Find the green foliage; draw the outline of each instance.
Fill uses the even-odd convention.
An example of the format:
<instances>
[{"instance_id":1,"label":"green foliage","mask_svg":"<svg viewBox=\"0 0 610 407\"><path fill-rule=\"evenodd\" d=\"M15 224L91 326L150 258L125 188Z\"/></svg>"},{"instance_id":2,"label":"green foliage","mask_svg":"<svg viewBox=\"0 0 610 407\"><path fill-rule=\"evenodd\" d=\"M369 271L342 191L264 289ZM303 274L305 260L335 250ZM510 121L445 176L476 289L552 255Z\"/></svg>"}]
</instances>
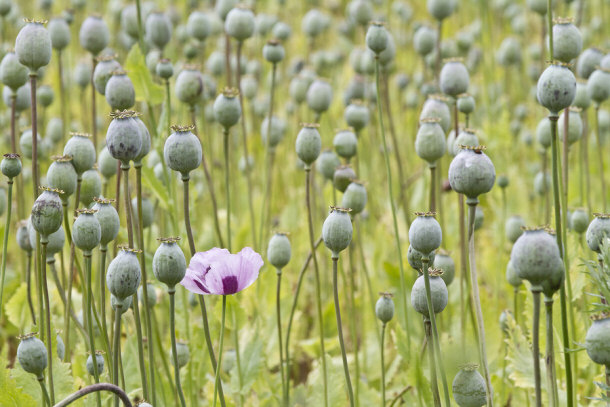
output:
<instances>
[{"instance_id":1,"label":"green foliage","mask_svg":"<svg viewBox=\"0 0 610 407\"><path fill-rule=\"evenodd\" d=\"M139 45L135 44L131 49L126 59L125 65L125 69L134 86L137 101L148 103L154 106L163 102L164 98L164 91L162 86L155 84L149 71L146 64L145 58L140 49Z\"/></svg>"},{"instance_id":2,"label":"green foliage","mask_svg":"<svg viewBox=\"0 0 610 407\"><path fill-rule=\"evenodd\" d=\"M37 404L37 400L31 396L28 392L23 391L22 387L18 385L16 380L12 378L10 374L16 370L0 369L0 405L7 407L34 407L41 404ZM40 390L37 383L33 383L33 384L40 394ZM3 358L1 359L2 365L6 365L7 361Z\"/></svg>"},{"instance_id":3,"label":"green foliage","mask_svg":"<svg viewBox=\"0 0 610 407\"><path fill-rule=\"evenodd\" d=\"M6 315L9 321L23 332L26 331L26 326L28 326L32 323L31 318L30 311L27 299L27 288L26 284L21 284L10 298L10 300L4 305L5 307Z\"/></svg>"}]
</instances>

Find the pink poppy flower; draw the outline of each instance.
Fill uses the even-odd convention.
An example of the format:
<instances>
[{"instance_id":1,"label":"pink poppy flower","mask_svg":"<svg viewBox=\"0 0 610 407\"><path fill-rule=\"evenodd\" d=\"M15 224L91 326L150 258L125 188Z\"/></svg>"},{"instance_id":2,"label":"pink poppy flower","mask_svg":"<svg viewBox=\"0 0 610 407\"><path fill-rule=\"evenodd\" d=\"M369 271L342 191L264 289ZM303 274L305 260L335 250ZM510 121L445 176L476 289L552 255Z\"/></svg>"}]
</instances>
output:
<instances>
[{"instance_id":1,"label":"pink poppy flower","mask_svg":"<svg viewBox=\"0 0 610 407\"><path fill-rule=\"evenodd\" d=\"M197 252L191 259L184 278L181 283L186 289L194 293L205 295L232 295L250 286L258 277L260 269L264 263L261 256L250 247L246 247L236 254L231 254L227 249L213 248L205 252Z\"/></svg>"}]
</instances>

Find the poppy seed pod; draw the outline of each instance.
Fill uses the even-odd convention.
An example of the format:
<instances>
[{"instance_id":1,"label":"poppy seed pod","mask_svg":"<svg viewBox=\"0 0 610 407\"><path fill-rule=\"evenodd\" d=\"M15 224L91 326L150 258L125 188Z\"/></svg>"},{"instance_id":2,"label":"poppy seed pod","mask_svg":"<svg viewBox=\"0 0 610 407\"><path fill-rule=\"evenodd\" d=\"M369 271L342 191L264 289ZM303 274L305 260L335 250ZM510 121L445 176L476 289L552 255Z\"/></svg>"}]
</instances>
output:
<instances>
[{"instance_id":1,"label":"poppy seed pod","mask_svg":"<svg viewBox=\"0 0 610 407\"><path fill-rule=\"evenodd\" d=\"M170 18L166 14L159 12L151 12L146 19L145 28L147 42L162 50L170 41L172 32L172 26Z\"/></svg>"},{"instance_id":2,"label":"poppy seed pod","mask_svg":"<svg viewBox=\"0 0 610 407\"><path fill-rule=\"evenodd\" d=\"M192 106L199 102L204 89L202 73L190 66L185 66L182 71L178 75L175 84L175 93L177 98L182 102Z\"/></svg>"},{"instance_id":3,"label":"poppy seed pod","mask_svg":"<svg viewBox=\"0 0 610 407\"><path fill-rule=\"evenodd\" d=\"M462 113L467 115L472 113L474 111L475 107L475 101L473 96L467 94L463 94L463 95L458 96L457 103L458 110Z\"/></svg>"},{"instance_id":4,"label":"poppy seed pod","mask_svg":"<svg viewBox=\"0 0 610 407\"><path fill-rule=\"evenodd\" d=\"M423 269L422 257L425 256L420 252L415 249L409 244L407 255L407 259L410 266L421 274ZM429 257L429 264L434 264L435 258L436 256L434 252L433 252L428 255Z\"/></svg>"},{"instance_id":5,"label":"poppy seed pod","mask_svg":"<svg viewBox=\"0 0 610 407\"><path fill-rule=\"evenodd\" d=\"M204 13L200 11L192 11L189 16L186 25L186 29L189 36L199 41L203 41L207 38L210 33L210 22L208 16Z\"/></svg>"},{"instance_id":6,"label":"poppy seed pod","mask_svg":"<svg viewBox=\"0 0 610 407\"><path fill-rule=\"evenodd\" d=\"M93 249L100 244L101 234L101 227L98 219L94 216L95 210L83 209L77 211L79 215L74 222L72 230L72 239L76 247L77 247L85 252L90 254Z\"/></svg>"},{"instance_id":7,"label":"poppy seed pod","mask_svg":"<svg viewBox=\"0 0 610 407\"><path fill-rule=\"evenodd\" d=\"M119 62L115 60L115 55L108 56L98 57L98 61L95 67L93 74L93 80L96 90L99 94L104 95L107 83L111 77L113 72L121 70L121 66Z\"/></svg>"},{"instance_id":8,"label":"poppy seed pod","mask_svg":"<svg viewBox=\"0 0 610 407\"><path fill-rule=\"evenodd\" d=\"M449 167L449 181L452 189L459 193L465 194L469 201L476 200L479 195L489 192L493 186L495 179L495 169L493 163L483 151L482 146L463 148L455 157L452 161Z\"/></svg>"},{"instance_id":9,"label":"poppy seed pod","mask_svg":"<svg viewBox=\"0 0 610 407\"><path fill-rule=\"evenodd\" d=\"M242 93L244 97L248 100L253 100L256 96L258 89L258 82L256 78L251 75L247 75L242 77Z\"/></svg>"},{"instance_id":10,"label":"poppy seed pod","mask_svg":"<svg viewBox=\"0 0 610 407\"><path fill-rule=\"evenodd\" d=\"M573 230L577 233L581 234L585 232L588 228L589 224L589 217L587 213L584 209L576 209L572 212L570 221Z\"/></svg>"},{"instance_id":11,"label":"poppy seed pod","mask_svg":"<svg viewBox=\"0 0 610 407\"><path fill-rule=\"evenodd\" d=\"M0 164L0 169L3 175L10 179L14 178L20 174L22 169L22 165L19 154L4 154L4 158Z\"/></svg>"},{"instance_id":12,"label":"poppy seed pod","mask_svg":"<svg viewBox=\"0 0 610 407\"><path fill-rule=\"evenodd\" d=\"M46 138L54 144L58 144L62 140L63 134L63 122L60 118L54 117L49 120L45 129Z\"/></svg>"},{"instance_id":13,"label":"poppy seed pod","mask_svg":"<svg viewBox=\"0 0 610 407\"><path fill-rule=\"evenodd\" d=\"M111 155L116 159L121 161L124 166L129 166L129 161L134 160L139 154L142 147L142 140L140 127L134 118L139 114L133 111L123 111L121 112L114 112L110 114L113 120L109 124L106 135L106 145Z\"/></svg>"},{"instance_id":14,"label":"poppy seed pod","mask_svg":"<svg viewBox=\"0 0 610 407\"><path fill-rule=\"evenodd\" d=\"M102 248L115 239L118 234L120 226L120 219L115 207L111 204L115 201L113 200L95 197L94 199L95 203L92 209L96 211L94 215L97 219L100 225L100 244Z\"/></svg>"},{"instance_id":15,"label":"poppy seed pod","mask_svg":"<svg viewBox=\"0 0 610 407\"><path fill-rule=\"evenodd\" d=\"M352 239L353 229L351 219L349 215L349 209L331 207L330 213L323 224L322 235L326 247L330 249L334 258L337 258L339 253L348 247Z\"/></svg>"},{"instance_id":16,"label":"poppy seed pod","mask_svg":"<svg viewBox=\"0 0 610 407\"><path fill-rule=\"evenodd\" d=\"M436 20L441 21L448 17L453 13L456 8L457 4L457 0L427 0L427 10Z\"/></svg>"},{"instance_id":17,"label":"poppy seed pod","mask_svg":"<svg viewBox=\"0 0 610 407\"><path fill-rule=\"evenodd\" d=\"M507 264L506 271L506 278L508 283L515 288L517 288L521 286L523 282L522 281L522 280L517 273L510 260Z\"/></svg>"},{"instance_id":18,"label":"poppy seed pod","mask_svg":"<svg viewBox=\"0 0 610 407\"><path fill-rule=\"evenodd\" d=\"M433 262L434 268L442 271L441 277L445 283L447 287L451 284L454 279L455 275L455 264L453 259L446 253L441 250L436 255Z\"/></svg>"},{"instance_id":19,"label":"poppy seed pod","mask_svg":"<svg viewBox=\"0 0 610 407\"><path fill-rule=\"evenodd\" d=\"M317 159L320 154L321 148L321 138L318 130L319 124L308 124L304 123L297 136L295 146L298 158L308 166L312 164Z\"/></svg>"},{"instance_id":20,"label":"poppy seed pod","mask_svg":"<svg viewBox=\"0 0 610 407\"><path fill-rule=\"evenodd\" d=\"M557 268L561 262L559 250L555 237L550 234L544 229L535 229L531 230L526 230L516 241L512 249L510 258L512 265L520 278L527 280L532 284L531 291L541 290L541 283L550 276L553 270Z\"/></svg>"},{"instance_id":21,"label":"poppy seed pod","mask_svg":"<svg viewBox=\"0 0 610 407\"><path fill-rule=\"evenodd\" d=\"M312 82L307 91L306 96L308 107L316 113L320 114L328 110L332 101L333 95L333 91L331 85L324 80L317 79Z\"/></svg>"},{"instance_id":22,"label":"poppy seed pod","mask_svg":"<svg viewBox=\"0 0 610 407\"><path fill-rule=\"evenodd\" d=\"M574 75L566 65L554 64L546 68L541 75L537 84L537 98L540 104L549 110L550 114L556 116L562 110L570 105L574 99L576 90L576 80Z\"/></svg>"},{"instance_id":23,"label":"poppy seed pod","mask_svg":"<svg viewBox=\"0 0 610 407\"><path fill-rule=\"evenodd\" d=\"M17 230L16 235L17 242L20 248L25 252L29 253L34 249L30 241L28 227L28 223L25 221L21 221Z\"/></svg>"},{"instance_id":24,"label":"poppy seed pod","mask_svg":"<svg viewBox=\"0 0 610 407\"><path fill-rule=\"evenodd\" d=\"M301 75L296 75L291 81L289 87L289 92L292 99L299 105L306 100L308 90L310 86L313 81L309 78Z\"/></svg>"},{"instance_id":25,"label":"poppy seed pod","mask_svg":"<svg viewBox=\"0 0 610 407\"><path fill-rule=\"evenodd\" d=\"M325 15L317 9L310 9L303 17L301 23L301 27L303 32L305 33L307 37L314 38L316 37L324 31L326 23L327 16Z\"/></svg>"},{"instance_id":26,"label":"poppy seed pod","mask_svg":"<svg viewBox=\"0 0 610 407\"><path fill-rule=\"evenodd\" d=\"M595 71L600 64L603 57L603 55L601 51L595 48L588 48L583 51L578 58L576 66L576 72L579 77L584 79L588 79L591 74Z\"/></svg>"},{"instance_id":27,"label":"poppy seed pod","mask_svg":"<svg viewBox=\"0 0 610 407\"><path fill-rule=\"evenodd\" d=\"M90 84L91 76L91 66L84 62L80 62L75 66L73 74L76 82L82 91Z\"/></svg>"},{"instance_id":28,"label":"poppy seed pod","mask_svg":"<svg viewBox=\"0 0 610 407\"><path fill-rule=\"evenodd\" d=\"M547 0L527 0L526 3L529 9L543 16L547 13Z\"/></svg>"},{"instance_id":29,"label":"poppy seed pod","mask_svg":"<svg viewBox=\"0 0 610 407\"><path fill-rule=\"evenodd\" d=\"M396 46L392 36L388 31L388 39L386 48L378 55L380 65L387 70L387 69L391 69L391 65L395 59L396 53Z\"/></svg>"},{"instance_id":30,"label":"poppy seed pod","mask_svg":"<svg viewBox=\"0 0 610 407\"><path fill-rule=\"evenodd\" d=\"M350 165L345 165L337 167L333 176L333 184L335 188L341 192L345 192L348 186L356 179L356 175L353 169Z\"/></svg>"},{"instance_id":31,"label":"poppy seed pod","mask_svg":"<svg viewBox=\"0 0 610 407\"><path fill-rule=\"evenodd\" d=\"M362 130L369 122L370 118L370 114L367 106L366 106L360 102L356 102L352 101L345 109L344 114L344 118L348 126L352 127L356 132Z\"/></svg>"},{"instance_id":32,"label":"poppy seed pod","mask_svg":"<svg viewBox=\"0 0 610 407\"><path fill-rule=\"evenodd\" d=\"M18 61L19 59L15 52L7 52L0 63L0 79L3 84L10 88L14 92L28 82L28 69Z\"/></svg>"},{"instance_id":33,"label":"poppy seed pod","mask_svg":"<svg viewBox=\"0 0 610 407\"><path fill-rule=\"evenodd\" d=\"M576 58L581 52L583 43L582 36L579 29L573 24L570 19L558 19L556 23L553 26L553 58L560 61L567 63Z\"/></svg>"},{"instance_id":34,"label":"poppy seed pod","mask_svg":"<svg viewBox=\"0 0 610 407\"><path fill-rule=\"evenodd\" d=\"M586 82L577 82L577 86L575 96L573 103L573 106L585 110L589 107L591 103L591 99L589 95Z\"/></svg>"},{"instance_id":35,"label":"poppy seed pod","mask_svg":"<svg viewBox=\"0 0 610 407\"><path fill-rule=\"evenodd\" d=\"M161 58L163 59L160 59L156 66L155 71L156 75L163 79L167 80L172 77L174 72L173 67L173 66L170 60L165 58Z\"/></svg>"},{"instance_id":36,"label":"poppy seed pod","mask_svg":"<svg viewBox=\"0 0 610 407\"><path fill-rule=\"evenodd\" d=\"M394 315L395 308L394 303L392 299L392 295L388 293L381 293L380 297L377 301L375 307L375 313L377 318L384 324L388 323L392 319Z\"/></svg>"},{"instance_id":37,"label":"poppy seed pod","mask_svg":"<svg viewBox=\"0 0 610 407\"><path fill-rule=\"evenodd\" d=\"M34 203L31 213L31 222L35 230L43 236L47 236L53 233L59 229L62 223L63 217L62 202L59 196L60 190L44 187L39 187L42 191Z\"/></svg>"},{"instance_id":38,"label":"poppy seed pod","mask_svg":"<svg viewBox=\"0 0 610 407\"><path fill-rule=\"evenodd\" d=\"M140 284L141 276L140 266L137 255L135 250L124 247L122 247L115 258L109 264L106 277L106 282L110 293L118 299L122 301L136 293L137 288Z\"/></svg>"},{"instance_id":39,"label":"poppy seed pod","mask_svg":"<svg viewBox=\"0 0 610 407\"><path fill-rule=\"evenodd\" d=\"M292 34L292 30L290 26L286 23L280 21L280 22L275 23L272 29L272 36L282 41L286 41L290 38Z\"/></svg>"},{"instance_id":40,"label":"poppy seed pod","mask_svg":"<svg viewBox=\"0 0 610 407\"><path fill-rule=\"evenodd\" d=\"M60 17L50 19L48 26L49 35L51 40L52 48L59 51L63 50L70 42L71 37L70 28L68 24L65 19Z\"/></svg>"},{"instance_id":41,"label":"poppy seed pod","mask_svg":"<svg viewBox=\"0 0 610 407\"><path fill-rule=\"evenodd\" d=\"M322 174L325 179L332 181L333 179L336 168L341 165L340 161L337 155L333 151L329 150L326 150L321 152L317 161L317 166L318 171Z\"/></svg>"},{"instance_id":42,"label":"poppy seed pod","mask_svg":"<svg viewBox=\"0 0 610 407\"><path fill-rule=\"evenodd\" d=\"M40 68L47 65L50 61L52 50L50 35L43 25L44 21L26 20L26 24L21 29L18 34L15 41L15 51L21 64L29 68L30 73L35 73Z\"/></svg>"},{"instance_id":43,"label":"poppy seed pod","mask_svg":"<svg viewBox=\"0 0 610 407\"><path fill-rule=\"evenodd\" d=\"M103 372L104 368L104 358L102 353L98 351L96 351L95 356L95 358L97 366L97 374L101 374ZM86 368L88 373L92 376L94 375L95 371L93 363L93 359L92 355L89 355L86 362Z\"/></svg>"},{"instance_id":44,"label":"poppy seed pod","mask_svg":"<svg viewBox=\"0 0 610 407\"><path fill-rule=\"evenodd\" d=\"M357 137L351 129L345 129L338 131L333 140L333 145L337 154L341 157L346 159L349 161L352 157L356 155L357 151L358 141Z\"/></svg>"},{"instance_id":45,"label":"poppy seed pod","mask_svg":"<svg viewBox=\"0 0 610 407\"><path fill-rule=\"evenodd\" d=\"M521 216L517 215L513 215L506 220L505 227L505 231L506 237L511 243L515 243L518 238L523 234L523 229L521 228L525 226L525 221Z\"/></svg>"},{"instance_id":46,"label":"poppy seed pod","mask_svg":"<svg viewBox=\"0 0 610 407\"><path fill-rule=\"evenodd\" d=\"M114 175L116 174L117 170L117 160L111 155L106 146L100 151L98 159L98 168L100 172L106 181Z\"/></svg>"},{"instance_id":47,"label":"poppy seed pod","mask_svg":"<svg viewBox=\"0 0 610 407\"><path fill-rule=\"evenodd\" d=\"M610 215L606 214L598 214L594 213L594 218L589 225L587 229L585 237L590 250L601 253L601 246L604 239L610 237Z\"/></svg>"},{"instance_id":48,"label":"poppy seed pod","mask_svg":"<svg viewBox=\"0 0 610 407\"><path fill-rule=\"evenodd\" d=\"M255 20L254 13L248 8L238 6L229 11L226 16L224 28L227 34L240 42L242 42L249 38L254 34L255 24Z\"/></svg>"},{"instance_id":49,"label":"poppy seed pod","mask_svg":"<svg viewBox=\"0 0 610 407\"><path fill-rule=\"evenodd\" d=\"M480 144L477 136L474 130L465 128L460 131L458 135L455 139L451 145L448 137L448 143L450 150L451 155L455 157L460 151L460 146L474 147Z\"/></svg>"},{"instance_id":50,"label":"poppy seed pod","mask_svg":"<svg viewBox=\"0 0 610 407\"><path fill-rule=\"evenodd\" d=\"M83 22L80 28L79 34L79 38L81 46L93 55L98 55L108 44L110 40L110 33L108 27L101 17L97 16L88 16Z\"/></svg>"},{"instance_id":51,"label":"poppy seed pod","mask_svg":"<svg viewBox=\"0 0 610 407\"><path fill-rule=\"evenodd\" d=\"M70 133L72 137L67 142L62 153L66 156L72 157L72 163L78 175L82 175L86 171L92 168L96 159L96 153L95 148L91 140L89 135L82 133Z\"/></svg>"},{"instance_id":52,"label":"poppy seed pod","mask_svg":"<svg viewBox=\"0 0 610 407\"><path fill-rule=\"evenodd\" d=\"M188 346L185 342L178 341L176 344L176 349L178 364L179 368L185 367L188 362L190 357L190 354ZM170 348L170 355L173 359L173 356Z\"/></svg>"},{"instance_id":53,"label":"poppy seed pod","mask_svg":"<svg viewBox=\"0 0 610 407\"><path fill-rule=\"evenodd\" d=\"M68 156L53 156L54 162L49 167L47 173L47 182L51 187L59 189L63 191L61 198L65 201L76 191L77 185L77 174L72 163L72 157Z\"/></svg>"},{"instance_id":54,"label":"poppy seed pod","mask_svg":"<svg viewBox=\"0 0 610 407\"><path fill-rule=\"evenodd\" d=\"M148 129L143 121L137 116L134 119L138 125L140 130L140 134L142 142L142 146L138 155L133 161L137 163L140 162L150 152L151 146L151 137Z\"/></svg>"},{"instance_id":55,"label":"poppy seed pod","mask_svg":"<svg viewBox=\"0 0 610 407\"><path fill-rule=\"evenodd\" d=\"M291 258L291 246L290 242L286 233L275 233L271 238L268 244L267 252L267 256L269 263L278 269L282 269L287 265Z\"/></svg>"},{"instance_id":56,"label":"poppy seed pod","mask_svg":"<svg viewBox=\"0 0 610 407\"><path fill-rule=\"evenodd\" d=\"M538 124L536 130L536 138L540 145L546 149L550 147L552 134L551 133L551 125L550 121L548 117L543 117Z\"/></svg>"},{"instance_id":57,"label":"poppy seed pod","mask_svg":"<svg viewBox=\"0 0 610 407\"><path fill-rule=\"evenodd\" d=\"M377 56L387 48L389 40L389 34L383 24L379 22L372 22L369 27L367 31L365 40L367 47L377 55Z\"/></svg>"},{"instance_id":58,"label":"poppy seed pod","mask_svg":"<svg viewBox=\"0 0 610 407\"><path fill-rule=\"evenodd\" d=\"M182 173L183 177L188 177L189 172L200 166L202 159L202 149L200 140L192 132L195 126L172 126L173 133L167 139L164 146L164 159L167 166L173 170Z\"/></svg>"},{"instance_id":59,"label":"poppy seed pod","mask_svg":"<svg viewBox=\"0 0 610 407\"><path fill-rule=\"evenodd\" d=\"M54 97L54 93L51 87L50 87L46 85L43 85L38 88L38 101L42 106L46 108L46 107L50 106L53 101Z\"/></svg>"},{"instance_id":60,"label":"poppy seed pod","mask_svg":"<svg viewBox=\"0 0 610 407\"><path fill-rule=\"evenodd\" d=\"M80 201L85 207L89 207L93 201L95 197L100 196L102 191L102 183L101 178L97 169L92 169L84 172L82 176L81 188L80 195Z\"/></svg>"},{"instance_id":61,"label":"poppy seed pod","mask_svg":"<svg viewBox=\"0 0 610 407\"><path fill-rule=\"evenodd\" d=\"M454 97L467 91L469 84L469 74L465 65L459 60L450 60L445 63L440 73L440 77L439 82L441 91L445 94Z\"/></svg>"},{"instance_id":62,"label":"poppy seed pod","mask_svg":"<svg viewBox=\"0 0 610 407\"><path fill-rule=\"evenodd\" d=\"M58 358L63 361L65 356L65 345L59 331L58 331L56 335L56 350Z\"/></svg>"},{"instance_id":63,"label":"poppy seed pod","mask_svg":"<svg viewBox=\"0 0 610 407\"><path fill-rule=\"evenodd\" d=\"M143 227L147 228L151 226L154 220L154 208L152 202L148 198L144 197L142 199L142 213ZM133 197L131 204L134 218L139 220L137 201L137 197Z\"/></svg>"},{"instance_id":64,"label":"poppy seed pod","mask_svg":"<svg viewBox=\"0 0 610 407\"><path fill-rule=\"evenodd\" d=\"M133 300L131 295L122 300L116 299L118 298L111 294L111 307L116 310L120 304L121 308L121 315L125 313L131 308Z\"/></svg>"},{"instance_id":65,"label":"poppy seed pod","mask_svg":"<svg viewBox=\"0 0 610 407\"><path fill-rule=\"evenodd\" d=\"M487 402L487 393L485 380L481 374L477 371L478 365L467 365L459 370L454 379L452 384L453 396L459 407L479 407L484 406Z\"/></svg>"},{"instance_id":66,"label":"poppy seed pod","mask_svg":"<svg viewBox=\"0 0 610 407\"><path fill-rule=\"evenodd\" d=\"M443 273L439 270L432 270L429 277L431 296L432 308L435 314L442 312L445 308L448 302L448 290L444 280L439 276ZM411 303L414 309L428 319L430 317L427 303L425 283L425 275L420 275L413 285L411 292Z\"/></svg>"},{"instance_id":67,"label":"poppy seed pod","mask_svg":"<svg viewBox=\"0 0 610 407\"><path fill-rule=\"evenodd\" d=\"M446 102L446 98L443 96L434 94L429 96L423 106L419 118L420 122L425 119L434 118L441 119L440 124L446 134L451 126L451 114Z\"/></svg>"},{"instance_id":68,"label":"poppy seed pod","mask_svg":"<svg viewBox=\"0 0 610 407\"><path fill-rule=\"evenodd\" d=\"M17 358L22 368L27 372L36 375L38 379L42 379L44 370L47 366L47 351L43 342L34 336L36 334L29 334L20 337L20 343L17 349Z\"/></svg>"},{"instance_id":69,"label":"poppy seed pod","mask_svg":"<svg viewBox=\"0 0 610 407\"><path fill-rule=\"evenodd\" d=\"M504 189L508 187L510 181L507 175L503 174L501 175L499 175L497 179L497 183L500 188Z\"/></svg>"},{"instance_id":70,"label":"poppy seed pod","mask_svg":"<svg viewBox=\"0 0 610 407\"><path fill-rule=\"evenodd\" d=\"M416 51L419 55L424 56L429 54L433 49L437 40L437 32L428 26L422 25L415 32L413 39L413 44Z\"/></svg>"},{"instance_id":71,"label":"poppy seed pod","mask_svg":"<svg viewBox=\"0 0 610 407\"><path fill-rule=\"evenodd\" d=\"M149 308L153 308L157 303L157 294L155 286L151 283L147 283L147 289L146 304ZM144 304L144 294L143 283L138 289L138 297L141 304Z\"/></svg>"},{"instance_id":72,"label":"poppy seed pod","mask_svg":"<svg viewBox=\"0 0 610 407\"><path fill-rule=\"evenodd\" d=\"M238 96L238 91L235 89L227 88L220 94L219 94L214 102L213 107L215 120L222 125L225 130L227 130L238 123L242 113L240 103Z\"/></svg>"},{"instance_id":73,"label":"poppy seed pod","mask_svg":"<svg viewBox=\"0 0 610 407\"><path fill-rule=\"evenodd\" d=\"M445 135L438 119L427 119L421 121L416 137L415 144L415 149L418 156L428 162L429 166L435 167L438 159L442 158L445 152L446 143L445 142Z\"/></svg>"},{"instance_id":74,"label":"poppy seed pod","mask_svg":"<svg viewBox=\"0 0 610 407\"><path fill-rule=\"evenodd\" d=\"M282 119L274 115L272 118L270 129L269 126L269 116L265 117L261 124L261 135L263 144L268 146L269 148L274 149L284 137L286 130L286 122ZM271 135L272 136L268 137L268 132L270 130Z\"/></svg>"},{"instance_id":75,"label":"poppy seed pod","mask_svg":"<svg viewBox=\"0 0 610 407\"><path fill-rule=\"evenodd\" d=\"M123 110L131 108L135 105L135 89L131 80L127 75L125 71L119 70L113 72L111 77L107 81L104 93L107 102L112 110Z\"/></svg>"},{"instance_id":76,"label":"poppy seed pod","mask_svg":"<svg viewBox=\"0 0 610 407\"><path fill-rule=\"evenodd\" d=\"M411 225L408 233L411 246L418 251L425 255L427 255L439 248L442 242L442 231L439 223L435 218L435 213L431 212L424 213L418 212Z\"/></svg>"},{"instance_id":77,"label":"poppy seed pod","mask_svg":"<svg viewBox=\"0 0 610 407\"><path fill-rule=\"evenodd\" d=\"M33 149L32 130L27 128L21 135L19 140L19 144L22 155L23 156L29 159L32 159ZM39 156L44 154L44 147L43 142L41 136L37 132L37 142L39 147L38 154Z\"/></svg>"},{"instance_id":78,"label":"poppy seed pod","mask_svg":"<svg viewBox=\"0 0 610 407\"><path fill-rule=\"evenodd\" d=\"M595 102L596 104L600 104L607 100L610 95L610 71L605 69L600 68L595 70L589 77L587 81L587 92L591 100Z\"/></svg>"},{"instance_id":79,"label":"poppy seed pod","mask_svg":"<svg viewBox=\"0 0 610 407\"><path fill-rule=\"evenodd\" d=\"M605 313L594 318L592 323L587 332L585 339L585 348L590 359L594 362L601 365L610 366L610 318Z\"/></svg>"},{"instance_id":80,"label":"poppy seed pod","mask_svg":"<svg viewBox=\"0 0 610 407\"><path fill-rule=\"evenodd\" d=\"M27 83L19 88L18 88L16 92L12 91L9 87L5 86L3 89L3 99L7 107L11 106L12 100L11 101L12 96L16 95L15 106L16 112L20 112L24 110L29 109L31 105L30 92L30 87L29 83Z\"/></svg>"},{"instance_id":81,"label":"poppy seed pod","mask_svg":"<svg viewBox=\"0 0 610 407\"><path fill-rule=\"evenodd\" d=\"M367 202L367 191L364 185L356 181L352 181L345 190L343 194L342 201L342 207L351 209L351 210L354 215L362 212Z\"/></svg>"},{"instance_id":82,"label":"poppy seed pod","mask_svg":"<svg viewBox=\"0 0 610 407\"><path fill-rule=\"evenodd\" d=\"M265 60L273 64L277 64L283 60L285 56L285 51L283 45L277 40L269 40L263 47L263 56Z\"/></svg>"},{"instance_id":83,"label":"poppy seed pod","mask_svg":"<svg viewBox=\"0 0 610 407\"><path fill-rule=\"evenodd\" d=\"M160 244L155 253L152 261L153 273L157 279L168 287L168 292L174 290L175 285L182 281L185 275L187 266L185 257L183 252L177 243L180 238L160 238Z\"/></svg>"},{"instance_id":84,"label":"poppy seed pod","mask_svg":"<svg viewBox=\"0 0 610 407\"><path fill-rule=\"evenodd\" d=\"M549 271L548 277L541 282L542 291L546 298L552 298L553 294L558 291L563 283L565 276L564 267L562 262L558 262L556 267Z\"/></svg>"},{"instance_id":85,"label":"poppy seed pod","mask_svg":"<svg viewBox=\"0 0 610 407\"><path fill-rule=\"evenodd\" d=\"M562 143L564 140L565 116L567 110L569 113L569 119L567 135L567 140L569 145L571 145L580 139L582 135L583 129L583 125L580 113L580 109L576 108L570 108L563 111L559 117L558 124L558 131L559 139ZM608 79L610 80L610 74Z\"/></svg>"}]
</instances>

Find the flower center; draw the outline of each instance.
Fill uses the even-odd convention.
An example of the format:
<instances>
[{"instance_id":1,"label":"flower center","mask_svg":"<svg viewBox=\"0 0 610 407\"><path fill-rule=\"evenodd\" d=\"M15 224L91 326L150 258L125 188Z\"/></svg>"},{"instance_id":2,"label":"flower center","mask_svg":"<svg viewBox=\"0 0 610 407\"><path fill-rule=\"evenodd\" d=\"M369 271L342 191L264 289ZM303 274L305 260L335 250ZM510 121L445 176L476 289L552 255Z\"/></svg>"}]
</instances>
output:
<instances>
[{"instance_id":1,"label":"flower center","mask_svg":"<svg viewBox=\"0 0 610 407\"><path fill-rule=\"evenodd\" d=\"M223 277L222 281L223 287L223 291L225 295L235 294L238 290L238 281L236 275L232 275L230 276Z\"/></svg>"}]
</instances>

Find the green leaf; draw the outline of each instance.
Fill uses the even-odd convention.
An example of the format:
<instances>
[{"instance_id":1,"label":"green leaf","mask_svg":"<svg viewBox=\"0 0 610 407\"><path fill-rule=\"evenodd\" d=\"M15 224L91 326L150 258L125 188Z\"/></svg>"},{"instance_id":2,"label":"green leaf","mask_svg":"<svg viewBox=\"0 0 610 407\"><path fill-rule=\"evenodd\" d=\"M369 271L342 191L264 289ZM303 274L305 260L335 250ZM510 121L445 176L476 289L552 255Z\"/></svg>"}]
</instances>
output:
<instances>
[{"instance_id":1,"label":"green leaf","mask_svg":"<svg viewBox=\"0 0 610 407\"><path fill-rule=\"evenodd\" d=\"M11 323L22 331L24 331L23 328L32 323L27 298L27 288L26 284L21 284L5 305L6 316Z\"/></svg>"},{"instance_id":2,"label":"green leaf","mask_svg":"<svg viewBox=\"0 0 610 407\"><path fill-rule=\"evenodd\" d=\"M261 335L258 335L250 340L249 340L245 348L241 350L242 385L240 392L243 395L247 395L257 378L260 377L260 373L262 366L262 353L263 343ZM231 387L234 389L239 389L237 366L232 369L231 376Z\"/></svg>"},{"instance_id":3,"label":"green leaf","mask_svg":"<svg viewBox=\"0 0 610 407\"><path fill-rule=\"evenodd\" d=\"M155 84L147 67L145 59L138 45L136 43L131 49L127 57L125 64L125 69L134 86L137 101L148 103L152 105L156 105L163 102L164 96L164 91L162 86Z\"/></svg>"},{"instance_id":4,"label":"green leaf","mask_svg":"<svg viewBox=\"0 0 610 407\"><path fill-rule=\"evenodd\" d=\"M347 401L347 393L345 383L345 378L343 370L341 358L333 359L329 356L325 354L327 367L328 389L328 406L337 406L346 405ZM306 405L316 406L320 406L324 405L324 390L323 375L320 362L317 368L310 373L309 378L309 397Z\"/></svg>"},{"instance_id":5,"label":"green leaf","mask_svg":"<svg viewBox=\"0 0 610 407\"><path fill-rule=\"evenodd\" d=\"M10 377L9 373L12 370L6 369L2 369L0 372L0 405L6 407L33 407L37 406L36 401L19 387L17 385L16 381ZM3 360L3 366L9 363L5 360Z\"/></svg>"},{"instance_id":6,"label":"green leaf","mask_svg":"<svg viewBox=\"0 0 610 407\"><path fill-rule=\"evenodd\" d=\"M144 184L148 189L152 191L155 196L158 200L160 205L163 209L169 209L169 203L170 199L169 197L168 190L155 175L153 169L142 165L142 180Z\"/></svg>"}]
</instances>

